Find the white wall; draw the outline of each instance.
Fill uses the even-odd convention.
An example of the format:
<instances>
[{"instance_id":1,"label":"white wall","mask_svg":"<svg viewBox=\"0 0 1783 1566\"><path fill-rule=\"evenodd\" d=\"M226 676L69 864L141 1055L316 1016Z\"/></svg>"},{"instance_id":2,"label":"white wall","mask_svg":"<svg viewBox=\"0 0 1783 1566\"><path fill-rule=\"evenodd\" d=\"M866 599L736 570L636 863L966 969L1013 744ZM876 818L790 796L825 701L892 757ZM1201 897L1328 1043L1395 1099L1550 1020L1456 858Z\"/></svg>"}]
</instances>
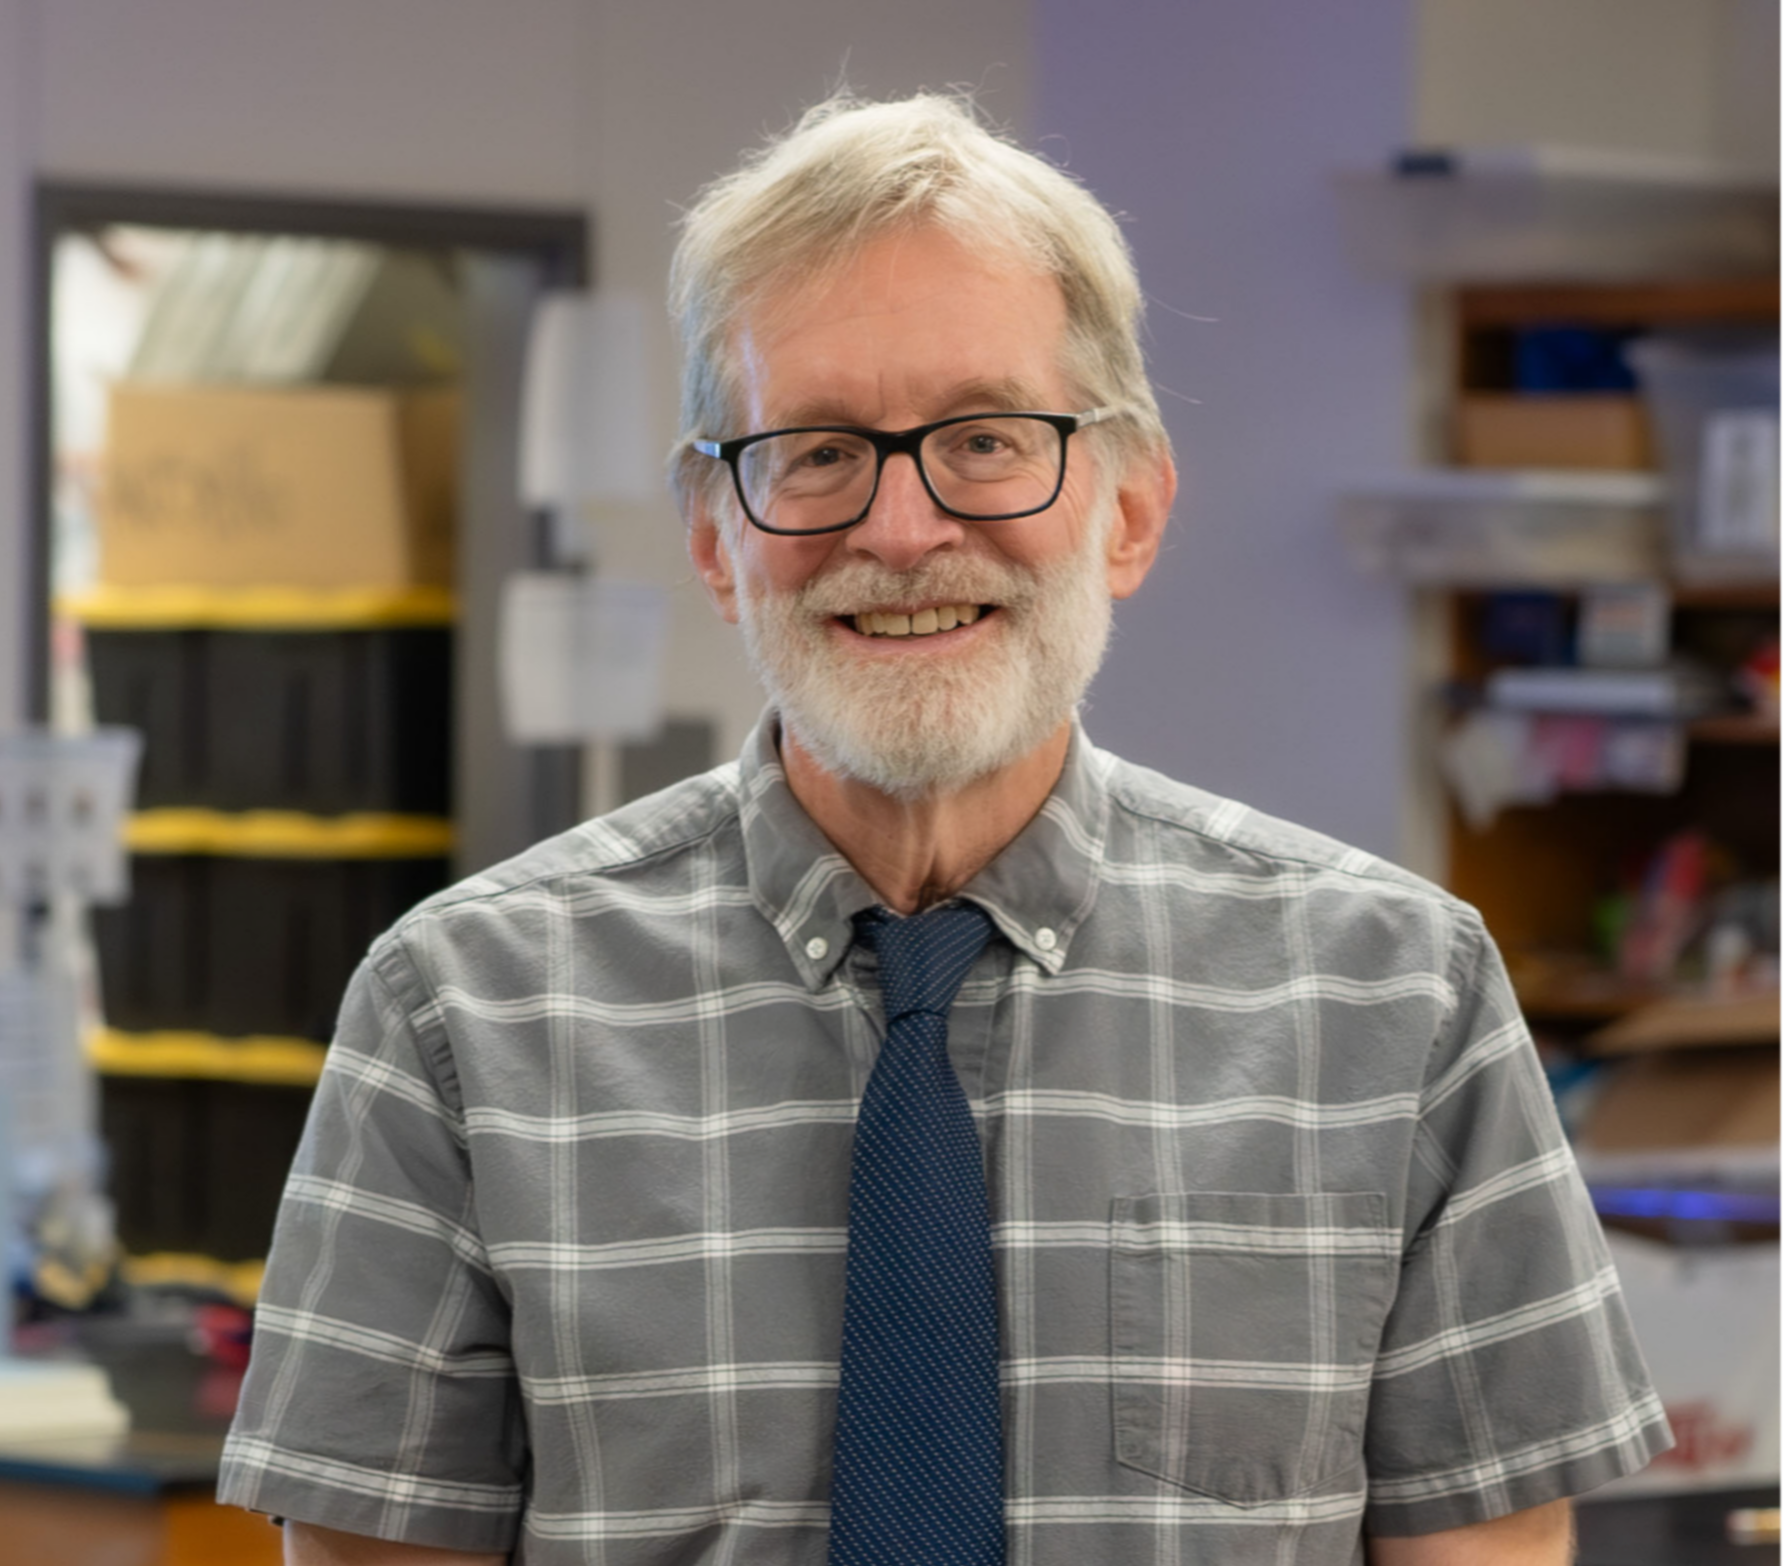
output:
<instances>
[{"instance_id":1,"label":"white wall","mask_svg":"<svg viewBox=\"0 0 1783 1566\"><path fill-rule=\"evenodd\" d=\"M1478 144L1544 142L1708 159L1773 170L1777 169L1778 6L1775 0L1418 0L1415 135L1426 143Z\"/></svg>"},{"instance_id":2,"label":"white wall","mask_svg":"<svg viewBox=\"0 0 1783 1566\"><path fill-rule=\"evenodd\" d=\"M1133 759L1392 856L1399 851L1405 720L1405 607L1398 592L1362 582L1340 556L1331 497L1343 477L1409 460L1410 320L1405 290L1359 278L1340 254L1329 172L1340 165L1375 164L1404 140L1411 87L1409 8L1405 0L1313 0L1292 6L1243 0L1127 0L1118 15L1067 0L1039 0L1040 69L1035 125L1099 193L1125 214L1150 305L1150 358L1184 477L1172 543L1139 596L1116 613L1116 641L1087 718L1092 737Z\"/></svg>"}]
</instances>

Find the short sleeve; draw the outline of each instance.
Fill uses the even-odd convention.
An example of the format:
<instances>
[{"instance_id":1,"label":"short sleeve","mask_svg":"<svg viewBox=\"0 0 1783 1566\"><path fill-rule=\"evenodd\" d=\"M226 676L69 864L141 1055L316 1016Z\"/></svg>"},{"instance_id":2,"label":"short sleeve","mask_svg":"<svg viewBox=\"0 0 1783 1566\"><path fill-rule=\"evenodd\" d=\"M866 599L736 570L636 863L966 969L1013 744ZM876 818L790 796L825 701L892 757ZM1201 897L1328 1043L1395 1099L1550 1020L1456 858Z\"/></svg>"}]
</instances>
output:
<instances>
[{"instance_id":1,"label":"short sleeve","mask_svg":"<svg viewBox=\"0 0 1783 1566\"><path fill-rule=\"evenodd\" d=\"M462 1104L432 999L397 943L386 942L360 967L349 988L278 1217L256 1319L251 1361L223 1460L218 1496L224 1502L374 1537L467 1550L508 1550L516 1538L526 1459L523 1410L510 1348L508 1313L478 1234Z\"/></svg>"},{"instance_id":2,"label":"short sleeve","mask_svg":"<svg viewBox=\"0 0 1783 1566\"><path fill-rule=\"evenodd\" d=\"M1425 1075L1409 1179L1408 1236L1398 1293L1386 1324L1367 1418L1368 1530L1383 1535L1419 1534L1467 1525L1585 1491L1642 1467L1672 1442L1628 1321L1614 1268L1498 954L1470 909L1460 920L1449 978L1457 1001Z\"/></svg>"}]
</instances>

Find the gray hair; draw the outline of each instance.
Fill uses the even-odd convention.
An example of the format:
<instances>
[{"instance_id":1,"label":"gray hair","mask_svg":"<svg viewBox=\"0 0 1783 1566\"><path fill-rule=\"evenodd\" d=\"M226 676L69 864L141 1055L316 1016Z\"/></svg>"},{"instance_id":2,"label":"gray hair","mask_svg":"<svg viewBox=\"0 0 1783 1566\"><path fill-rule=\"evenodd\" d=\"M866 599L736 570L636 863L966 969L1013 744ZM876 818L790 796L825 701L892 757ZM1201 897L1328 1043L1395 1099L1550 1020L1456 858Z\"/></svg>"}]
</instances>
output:
<instances>
[{"instance_id":1,"label":"gray hair","mask_svg":"<svg viewBox=\"0 0 1783 1566\"><path fill-rule=\"evenodd\" d=\"M1067 320L1062 370L1086 405L1119 405L1127 416L1097 427L1118 447L1123 464L1169 448L1138 340L1144 304L1129 249L1112 216L1079 180L985 128L968 100L928 93L885 103L860 102L844 91L807 111L792 130L749 156L738 170L707 185L686 215L670 274L670 302L684 348L680 436L670 458L671 480L683 504L702 491L715 502L726 479L722 467L692 450L692 440L734 437L743 402L732 330L742 312L764 293L791 278L820 279L879 237L932 224L981 253L987 250L1057 279L1063 294Z\"/></svg>"}]
</instances>

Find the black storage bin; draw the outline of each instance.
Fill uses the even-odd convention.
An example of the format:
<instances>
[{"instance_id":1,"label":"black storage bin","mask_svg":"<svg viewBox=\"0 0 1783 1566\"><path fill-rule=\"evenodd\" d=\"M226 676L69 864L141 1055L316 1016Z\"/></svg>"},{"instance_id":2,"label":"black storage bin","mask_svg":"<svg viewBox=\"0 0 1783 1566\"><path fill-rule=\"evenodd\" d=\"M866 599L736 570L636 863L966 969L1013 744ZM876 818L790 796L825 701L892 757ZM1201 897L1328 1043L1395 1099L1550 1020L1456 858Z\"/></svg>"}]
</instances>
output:
<instances>
[{"instance_id":1,"label":"black storage bin","mask_svg":"<svg viewBox=\"0 0 1783 1566\"><path fill-rule=\"evenodd\" d=\"M322 814L374 811L444 814L450 810L451 633L443 628L366 631L263 633L215 633L211 651L213 767L219 809L285 809Z\"/></svg>"},{"instance_id":2,"label":"black storage bin","mask_svg":"<svg viewBox=\"0 0 1783 1566\"><path fill-rule=\"evenodd\" d=\"M210 682L212 631L198 630L114 631L88 630L86 641L96 717L100 723L134 727L145 736L135 795L141 807L212 805L210 724L212 705Z\"/></svg>"},{"instance_id":3,"label":"black storage bin","mask_svg":"<svg viewBox=\"0 0 1783 1566\"><path fill-rule=\"evenodd\" d=\"M131 861L131 899L123 905L93 909L93 923L99 963L102 1010L109 1026L129 1031L170 1030L210 1031L213 1012L213 861L205 855L137 855Z\"/></svg>"},{"instance_id":4,"label":"black storage bin","mask_svg":"<svg viewBox=\"0 0 1783 1566\"><path fill-rule=\"evenodd\" d=\"M417 901L448 884L449 864L445 858L327 860L139 855L132 861L133 895L126 905L95 912L103 1006L108 1024L129 1031L182 1029L226 1035L272 1034L328 1041L345 984L372 940Z\"/></svg>"},{"instance_id":5,"label":"black storage bin","mask_svg":"<svg viewBox=\"0 0 1783 1566\"><path fill-rule=\"evenodd\" d=\"M307 1088L208 1080L117 1076L102 1079L101 1122L111 1159L109 1189L116 1209L118 1238L129 1253L195 1252L230 1262L264 1257L269 1244L279 1199L301 1135L311 1095Z\"/></svg>"},{"instance_id":6,"label":"black storage bin","mask_svg":"<svg viewBox=\"0 0 1783 1566\"><path fill-rule=\"evenodd\" d=\"M92 630L87 634L98 720L139 727L145 736L140 806L197 806L229 811L279 809L329 815L361 811L444 814L450 811L452 632L444 627L301 631L173 630Z\"/></svg>"},{"instance_id":7,"label":"black storage bin","mask_svg":"<svg viewBox=\"0 0 1783 1566\"><path fill-rule=\"evenodd\" d=\"M109 1153L109 1192L115 1208L118 1238L127 1251L138 1254L155 1251L202 1252L206 1233L203 1146L208 1083L199 1080L126 1076L101 1077L100 1094L101 1131Z\"/></svg>"},{"instance_id":8,"label":"black storage bin","mask_svg":"<svg viewBox=\"0 0 1783 1566\"><path fill-rule=\"evenodd\" d=\"M448 884L448 865L445 859L261 860L219 858L213 861L211 1031L226 1035L273 1033L327 1041L331 1037L345 985L374 938L417 902Z\"/></svg>"},{"instance_id":9,"label":"black storage bin","mask_svg":"<svg viewBox=\"0 0 1783 1566\"><path fill-rule=\"evenodd\" d=\"M229 1261L263 1258L269 1249L279 1201L306 1122L312 1094L308 1088L215 1081L207 1085L205 1253Z\"/></svg>"}]
</instances>

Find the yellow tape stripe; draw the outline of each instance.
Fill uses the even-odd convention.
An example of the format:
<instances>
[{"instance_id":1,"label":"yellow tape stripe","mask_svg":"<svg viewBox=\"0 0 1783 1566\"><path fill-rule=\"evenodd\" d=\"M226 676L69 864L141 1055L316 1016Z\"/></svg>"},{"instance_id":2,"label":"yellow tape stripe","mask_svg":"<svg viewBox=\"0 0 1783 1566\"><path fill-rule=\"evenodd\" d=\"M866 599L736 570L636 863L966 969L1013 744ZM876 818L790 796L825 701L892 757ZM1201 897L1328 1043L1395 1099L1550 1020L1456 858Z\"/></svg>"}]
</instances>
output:
<instances>
[{"instance_id":1,"label":"yellow tape stripe","mask_svg":"<svg viewBox=\"0 0 1783 1566\"><path fill-rule=\"evenodd\" d=\"M449 855L455 839L450 819L382 813L357 813L331 817L279 811L224 812L184 807L138 811L127 820L124 831L125 844L134 852L150 854L188 853L281 858L418 857Z\"/></svg>"},{"instance_id":2,"label":"yellow tape stripe","mask_svg":"<svg viewBox=\"0 0 1783 1566\"><path fill-rule=\"evenodd\" d=\"M183 1286L213 1289L227 1295L237 1304L250 1307L257 1299L262 1284L265 1261L225 1262L205 1255L180 1253L153 1253L139 1256L126 1256L120 1265L127 1282L137 1286Z\"/></svg>"},{"instance_id":3,"label":"yellow tape stripe","mask_svg":"<svg viewBox=\"0 0 1783 1566\"><path fill-rule=\"evenodd\" d=\"M114 1029L99 1029L87 1036L87 1057L97 1071L107 1075L210 1079L267 1085L313 1086L319 1078L327 1046L311 1040L261 1035L227 1038L199 1032L163 1031L128 1033Z\"/></svg>"},{"instance_id":4,"label":"yellow tape stripe","mask_svg":"<svg viewBox=\"0 0 1783 1566\"><path fill-rule=\"evenodd\" d=\"M195 628L316 630L450 625L456 616L455 595L441 587L306 589L282 587L223 588L170 584L138 587L107 585L56 598L56 613L95 629L162 629Z\"/></svg>"}]
</instances>

